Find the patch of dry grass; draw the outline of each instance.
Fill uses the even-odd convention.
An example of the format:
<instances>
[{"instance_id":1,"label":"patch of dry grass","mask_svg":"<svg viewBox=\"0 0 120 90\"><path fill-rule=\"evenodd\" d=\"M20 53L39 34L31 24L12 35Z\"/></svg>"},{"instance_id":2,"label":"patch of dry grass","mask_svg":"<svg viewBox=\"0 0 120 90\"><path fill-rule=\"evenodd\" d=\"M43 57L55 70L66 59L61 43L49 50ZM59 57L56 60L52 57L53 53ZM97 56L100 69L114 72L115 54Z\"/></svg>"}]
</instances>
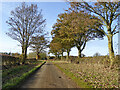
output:
<instances>
[{"instance_id":1,"label":"patch of dry grass","mask_svg":"<svg viewBox=\"0 0 120 90\"><path fill-rule=\"evenodd\" d=\"M74 73L75 77L77 77L82 78L80 79L85 81L83 82L87 82L87 83L95 88L118 88L118 75L119 77L118 73L118 69L117 65L114 65L113 69L111 69L107 66L109 66L109 61L108 63L106 62L102 62L107 58L103 58L97 57L99 58L92 58L88 59L90 58L85 59L87 58L80 60L79 59L79 64L62 62L61 64L60 62L58 63L56 62L60 67L65 69L66 70L70 71L70 72Z\"/></svg>"}]
</instances>

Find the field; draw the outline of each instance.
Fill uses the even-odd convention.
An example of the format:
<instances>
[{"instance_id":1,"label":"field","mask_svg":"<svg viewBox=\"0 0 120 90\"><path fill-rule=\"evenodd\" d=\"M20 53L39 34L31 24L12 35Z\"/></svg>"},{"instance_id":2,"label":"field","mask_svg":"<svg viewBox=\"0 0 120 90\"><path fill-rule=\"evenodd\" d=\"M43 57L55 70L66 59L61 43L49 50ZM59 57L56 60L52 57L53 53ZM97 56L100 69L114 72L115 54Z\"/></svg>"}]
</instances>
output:
<instances>
[{"instance_id":1,"label":"field","mask_svg":"<svg viewBox=\"0 0 120 90\"><path fill-rule=\"evenodd\" d=\"M80 85L80 87L84 88L86 87L83 87L83 85L79 84L83 82L83 83L87 83L85 84L94 88L117 88L119 87L118 80L119 76L118 72L118 68L117 64L114 64L113 68L111 69L107 66L109 66L109 63L103 62L104 61L103 59L105 58L100 57L96 58L96 57L92 58L84 58L80 60L79 59L79 64L74 63L76 62L72 63L67 61L68 62L64 61L56 61L54 62L57 66L58 67L65 73L68 73L73 74L72 77L71 76L70 74L69 76L74 79L72 80L76 80L73 78L77 78L79 80L75 81L78 85ZM82 82L79 82L80 81Z\"/></svg>"}]
</instances>

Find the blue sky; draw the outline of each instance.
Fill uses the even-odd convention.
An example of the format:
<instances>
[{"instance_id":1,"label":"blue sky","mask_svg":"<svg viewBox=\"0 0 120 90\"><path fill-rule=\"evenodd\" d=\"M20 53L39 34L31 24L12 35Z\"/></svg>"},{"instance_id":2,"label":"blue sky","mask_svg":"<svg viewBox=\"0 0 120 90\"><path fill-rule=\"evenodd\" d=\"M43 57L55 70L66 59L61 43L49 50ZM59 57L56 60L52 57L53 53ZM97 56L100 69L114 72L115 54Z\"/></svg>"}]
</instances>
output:
<instances>
[{"instance_id":1,"label":"blue sky","mask_svg":"<svg viewBox=\"0 0 120 90\"><path fill-rule=\"evenodd\" d=\"M15 53L16 52L22 53L21 52L21 48L22 47L18 46L19 44L20 43L14 40L8 36L6 34L7 30L8 32L9 27L6 23L6 22L8 19L10 15L11 10L14 10L17 6L21 5L21 2L2 2L2 9L0 9L0 14L1 12L2 18L0 20L0 25L2 25L2 28L0 28L0 52L10 52L10 51ZM64 10L68 8L69 6L69 5L63 2L35 2L32 4L37 4L39 8L43 10L42 13L44 17L45 20L46 18L46 24L47 22L46 29L49 33L50 33L52 29L53 24L55 23L57 18L58 14L65 12ZM93 40L88 42L86 46L84 51L82 52L87 56L93 56L94 53L98 52L102 55L104 55L108 54L108 48L107 46L108 42L106 37L105 36L104 40L97 40L99 39ZM115 53L118 52L117 44L118 42L118 34L116 34L113 38L114 43L114 47ZM72 52L71 50L70 55L72 55L77 56L78 54L77 55L77 50L76 48L72 48ZM28 47L28 53L31 52ZM30 4L32 3L28 3L26 4ZM50 34L49 37L51 37ZM65 52L64 54L66 54Z\"/></svg>"}]
</instances>

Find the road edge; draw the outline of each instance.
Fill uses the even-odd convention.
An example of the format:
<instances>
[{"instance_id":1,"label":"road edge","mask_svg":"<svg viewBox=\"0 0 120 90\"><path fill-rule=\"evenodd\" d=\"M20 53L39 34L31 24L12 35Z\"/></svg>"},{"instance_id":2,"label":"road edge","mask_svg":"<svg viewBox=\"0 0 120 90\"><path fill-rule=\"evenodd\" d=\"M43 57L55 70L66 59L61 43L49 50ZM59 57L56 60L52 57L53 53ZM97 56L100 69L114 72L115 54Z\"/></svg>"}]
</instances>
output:
<instances>
[{"instance_id":1,"label":"road edge","mask_svg":"<svg viewBox=\"0 0 120 90\"><path fill-rule=\"evenodd\" d=\"M11 89L14 88L15 89L15 88L19 88L23 81L24 82L26 79L29 78L30 76L39 69L46 63L46 61L42 62L42 63L34 67L33 69L23 74L21 77L18 78L17 76L16 78L13 78L13 81L11 81L7 83L2 87L2 90ZM14 81L14 82L13 82Z\"/></svg>"}]
</instances>

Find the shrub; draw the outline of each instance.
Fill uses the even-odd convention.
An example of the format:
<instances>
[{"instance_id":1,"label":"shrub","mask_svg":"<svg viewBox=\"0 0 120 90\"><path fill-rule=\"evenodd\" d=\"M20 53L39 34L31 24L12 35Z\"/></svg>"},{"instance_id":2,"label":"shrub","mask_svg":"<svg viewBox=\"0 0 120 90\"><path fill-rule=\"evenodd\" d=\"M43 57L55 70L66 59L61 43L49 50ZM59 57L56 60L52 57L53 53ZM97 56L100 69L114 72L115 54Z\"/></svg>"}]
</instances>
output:
<instances>
[{"instance_id":1,"label":"shrub","mask_svg":"<svg viewBox=\"0 0 120 90\"><path fill-rule=\"evenodd\" d=\"M18 57L14 57L9 55L5 55L1 54L0 57L2 57L2 63L3 67L11 66L14 65L18 65L20 63L20 59Z\"/></svg>"}]
</instances>

